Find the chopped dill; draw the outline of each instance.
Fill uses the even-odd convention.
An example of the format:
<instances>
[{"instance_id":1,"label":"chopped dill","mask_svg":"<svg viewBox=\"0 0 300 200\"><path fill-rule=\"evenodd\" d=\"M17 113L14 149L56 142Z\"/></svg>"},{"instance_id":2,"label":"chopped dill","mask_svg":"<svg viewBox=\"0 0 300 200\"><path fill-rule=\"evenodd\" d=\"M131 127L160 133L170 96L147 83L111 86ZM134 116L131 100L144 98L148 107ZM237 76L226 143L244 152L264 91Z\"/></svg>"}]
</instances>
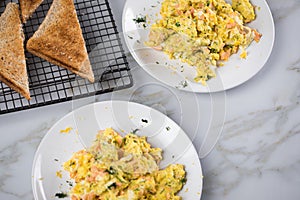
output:
<instances>
[{"instance_id":1,"label":"chopped dill","mask_svg":"<svg viewBox=\"0 0 300 200\"><path fill-rule=\"evenodd\" d=\"M146 16L142 16L138 17L135 17L137 18L133 19L134 22L139 24L140 23L145 23L146 21Z\"/></svg>"}]
</instances>

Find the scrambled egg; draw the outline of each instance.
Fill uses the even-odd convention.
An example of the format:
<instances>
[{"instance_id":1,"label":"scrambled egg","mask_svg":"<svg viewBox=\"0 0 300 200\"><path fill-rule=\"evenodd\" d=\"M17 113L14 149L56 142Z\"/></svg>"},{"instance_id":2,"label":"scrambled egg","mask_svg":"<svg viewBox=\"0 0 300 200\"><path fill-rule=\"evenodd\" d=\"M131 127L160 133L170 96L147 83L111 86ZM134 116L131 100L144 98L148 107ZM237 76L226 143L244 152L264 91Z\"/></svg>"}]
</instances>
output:
<instances>
[{"instance_id":1,"label":"scrambled egg","mask_svg":"<svg viewBox=\"0 0 300 200\"><path fill-rule=\"evenodd\" d=\"M72 127L67 127L66 129L60 130L60 133L63 133L68 134L72 129Z\"/></svg>"},{"instance_id":2,"label":"scrambled egg","mask_svg":"<svg viewBox=\"0 0 300 200\"><path fill-rule=\"evenodd\" d=\"M227 61L232 54L236 53L240 48L244 49L248 47L254 39L257 43L262 35L254 29L248 28L245 24L255 19L254 9L249 0L233 0L231 5L222 0L163 0L160 12L162 18L152 25L150 30L149 39L145 44L155 49L164 51L172 59L176 58L181 60L196 68L197 72L197 76L194 81L201 82L204 86L207 80L215 76L213 66L221 66L223 61ZM244 52L241 58L245 58L248 53Z\"/></svg>"},{"instance_id":3,"label":"scrambled egg","mask_svg":"<svg viewBox=\"0 0 300 200\"><path fill-rule=\"evenodd\" d=\"M63 168L70 173L70 177L75 180L75 185L70 192L72 200L79 200L84 199L93 200L93 199L102 200L180 200L181 196L176 196L176 193L181 190L185 181L185 173L184 166L179 164L172 164L160 171L158 164L162 159L162 150L159 148L154 148L146 141L146 137L140 137L134 134L130 133L122 137L112 129L108 128L98 133L95 141L91 148L87 150L82 150L75 153L70 160L64 163Z\"/></svg>"},{"instance_id":4,"label":"scrambled egg","mask_svg":"<svg viewBox=\"0 0 300 200\"><path fill-rule=\"evenodd\" d=\"M250 22L254 20L256 16L255 15L254 9L249 0L232 0L232 5L233 9L239 12L240 12L243 17L244 22Z\"/></svg>"}]
</instances>

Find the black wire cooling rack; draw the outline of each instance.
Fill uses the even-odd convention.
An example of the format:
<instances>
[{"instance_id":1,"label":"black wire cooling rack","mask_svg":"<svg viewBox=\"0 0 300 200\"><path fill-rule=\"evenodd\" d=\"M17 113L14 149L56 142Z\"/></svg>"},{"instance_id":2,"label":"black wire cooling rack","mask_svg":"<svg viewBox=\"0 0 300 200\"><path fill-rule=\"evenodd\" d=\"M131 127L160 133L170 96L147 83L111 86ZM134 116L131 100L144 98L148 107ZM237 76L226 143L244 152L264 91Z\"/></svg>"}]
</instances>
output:
<instances>
[{"instance_id":1,"label":"black wire cooling rack","mask_svg":"<svg viewBox=\"0 0 300 200\"><path fill-rule=\"evenodd\" d=\"M63 68L54 65L25 51L27 62L31 100L29 101L8 87L4 83L0 82L0 114L8 113L26 109L48 105L94 95L110 92L116 90L127 88L132 86L133 82L129 67L113 17L108 0L76 0L74 1L78 17L83 33L95 77L95 83L92 84ZM32 36L44 19L51 5L52 0L45 0L24 26L25 42ZM2 14L8 2L18 2L11 0L6 1L0 1L0 14Z\"/></svg>"}]
</instances>

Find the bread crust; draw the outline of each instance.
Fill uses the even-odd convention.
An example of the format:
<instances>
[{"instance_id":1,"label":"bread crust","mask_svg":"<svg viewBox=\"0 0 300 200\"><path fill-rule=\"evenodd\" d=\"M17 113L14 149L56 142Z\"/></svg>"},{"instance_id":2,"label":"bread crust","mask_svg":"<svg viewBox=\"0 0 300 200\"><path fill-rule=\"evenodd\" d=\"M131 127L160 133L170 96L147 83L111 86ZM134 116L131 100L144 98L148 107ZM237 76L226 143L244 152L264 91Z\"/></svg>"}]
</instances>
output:
<instances>
[{"instance_id":1,"label":"bread crust","mask_svg":"<svg viewBox=\"0 0 300 200\"><path fill-rule=\"evenodd\" d=\"M77 16L73 0L54 0L43 22L35 33L28 41L26 47L29 52L50 62L61 67L65 68L78 75L89 80L90 82L94 82L94 76L90 62L79 22Z\"/></svg>"},{"instance_id":2,"label":"bread crust","mask_svg":"<svg viewBox=\"0 0 300 200\"><path fill-rule=\"evenodd\" d=\"M19 0L21 11L22 22L25 23L40 5L43 1L44 0Z\"/></svg>"},{"instance_id":3,"label":"bread crust","mask_svg":"<svg viewBox=\"0 0 300 200\"><path fill-rule=\"evenodd\" d=\"M29 87L25 56L24 49L24 37L20 15L19 6L15 3L9 3L0 18L0 80L8 86L29 100L30 98Z\"/></svg>"}]
</instances>

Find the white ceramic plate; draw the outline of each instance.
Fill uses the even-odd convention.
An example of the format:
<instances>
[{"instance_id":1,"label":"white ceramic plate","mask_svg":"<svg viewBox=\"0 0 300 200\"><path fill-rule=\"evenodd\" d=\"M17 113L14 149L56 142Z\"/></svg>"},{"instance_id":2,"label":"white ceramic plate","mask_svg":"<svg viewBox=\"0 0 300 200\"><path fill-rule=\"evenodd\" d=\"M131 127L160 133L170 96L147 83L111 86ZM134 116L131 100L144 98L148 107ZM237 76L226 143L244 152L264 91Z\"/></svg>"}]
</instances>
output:
<instances>
[{"instance_id":1,"label":"white ceramic plate","mask_svg":"<svg viewBox=\"0 0 300 200\"><path fill-rule=\"evenodd\" d=\"M155 147L159 147L163 149L163 160L161 164L162 169L171 163L179 163L184 164L187 174L187 180L186 184L179 194L183 199L192 200L200 200L202 189L202 172L200 162L196 151L190 140L184 132L176 123L166 116L159 112L151 108L135 103L123 101L104 101L79 108L65 116L54 125L45 136L39 146L34 159L32 173L32 183L34 196L36 200L44 200L55 199L55 194L61 192L65 193L71 188L66 181L70 180L68 174L61 169L63 163L69 159L74 152L84 148L80 141L80 136L85 138L85 142L89 138L95 138L97 131L108 127L112 127L121 134L124 134L139 128L138 135L144 135L148 137L148 141ZM75 122L79 123L82 128L84 124L87 130L83 133L77 133L76 128L77 127ZM60 133L60 130L65 130L68 126L74 128L68 133ZM91 125L91 116L96 118L97 125ZM62 178L56 177L56 172L61 170L62 174Z\"/></svg>"},{"instance_id":2,"label":"white ceramic plate","mask_svg":"<svg viewBox=\"0 0 300 200\"><path fill-rule=\"evenodd\" d=\"M238 54L231 56L228 62L225 62L225 65L217 70L217 77L208 81L208 86L203 86L199 83L194 82L193 79L195 77L196 73L194 69L186 64L184 64L177 60L170 60L163 52L157 51L145 46L144 42L148 40L149 28L160 16L159 11L162 0L127 0L123 12L123 16L122 23L125 40L129 50L139 65L155 78L169 85L183 90L202 93L212 92L226 90L237 86L245 82L255 75L264 65L270 56L273 46L275 34L273 18L269 8L265 0L251 0L252 4L256 6L256 12L257 16L255 21L251 22L248 26L255 28L263 35L259 43L253 42L247 49L248 54L247 59L243 59L239 58L240 52ZM134 19L140 16L146 16L147 22L144 27L143 23L135 23Z\"/></svg>"}]
</instances>

